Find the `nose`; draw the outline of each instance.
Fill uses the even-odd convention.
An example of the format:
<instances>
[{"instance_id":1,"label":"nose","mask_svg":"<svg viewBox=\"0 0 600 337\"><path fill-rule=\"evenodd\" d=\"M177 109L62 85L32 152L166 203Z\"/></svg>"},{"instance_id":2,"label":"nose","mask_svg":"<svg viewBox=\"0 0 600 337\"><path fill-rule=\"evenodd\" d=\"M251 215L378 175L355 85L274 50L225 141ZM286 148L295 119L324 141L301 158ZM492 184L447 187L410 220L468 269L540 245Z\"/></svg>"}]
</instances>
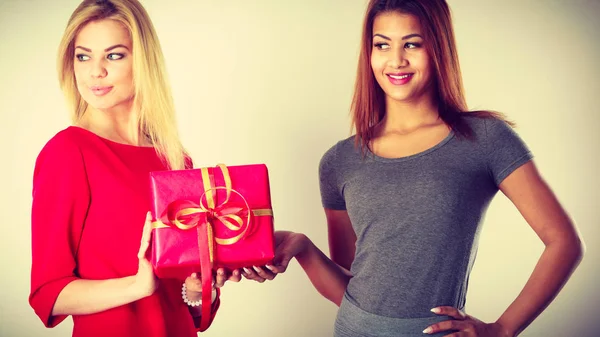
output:
<instances>
[{"instance_id":1,"label":"nose","mask_svg":"<svg viewBox=\"0 0 600 337\"><path fill-rule=\"evenodd\" d=\"M90 73L91 77L96 78L101 78L106 77L107 73L107 70L104 63L104 60L98 60L96 61L92 61L92 64L90 68Z\"/></svg>"},{"instance_id":2,"label":"nose","mask_svg":"<svg viewBox=\"0 0 600 337\"><path fill-rule=\"evenodd\" d=\"M394 68L399 68L406 67L409 63L407 58L406 57L406 51L402 48L397 48L391 53L390 57L391 57L389 62L391 67Z\"/></svg>"}]
</instances>

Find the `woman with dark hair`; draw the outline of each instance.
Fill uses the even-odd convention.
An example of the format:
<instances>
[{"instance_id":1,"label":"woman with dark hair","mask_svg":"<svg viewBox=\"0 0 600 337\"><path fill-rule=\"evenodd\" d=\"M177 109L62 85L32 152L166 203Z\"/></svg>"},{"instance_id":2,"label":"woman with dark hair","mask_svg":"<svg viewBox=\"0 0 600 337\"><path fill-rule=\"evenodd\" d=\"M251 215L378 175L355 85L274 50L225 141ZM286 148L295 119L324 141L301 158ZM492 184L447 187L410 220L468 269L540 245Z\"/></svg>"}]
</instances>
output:
<instances>
[{"instance_id":1,"label":"woman with dark hair","mask_svg":"<svg viewBox=\"0 0 600 337\"><path fill-rule=\"evenodd\" d=\"M338 142L323 155L319 168L321 196L328 225L330 259L305 236L299 233L277 232L277 259L265 269L246 270L244 277L262 281L284 271L291 257L296 258L318 291L340 307L335 324L335 336L421 336L425 333L434 336L517 336L552 301L582 258L583 244L571 220L537 170L530 150L500 113L489 111L469 111L466 104L449 8L445 0L370 0L365 18L356 84L352 105L354 136ZM485 323L465 313L464 308L469 276L476 256L478 236L486 209L498 191L502 191L513 203L545 245L545 249L523 290L496 322Z\"/></svg>"}]
</instances>

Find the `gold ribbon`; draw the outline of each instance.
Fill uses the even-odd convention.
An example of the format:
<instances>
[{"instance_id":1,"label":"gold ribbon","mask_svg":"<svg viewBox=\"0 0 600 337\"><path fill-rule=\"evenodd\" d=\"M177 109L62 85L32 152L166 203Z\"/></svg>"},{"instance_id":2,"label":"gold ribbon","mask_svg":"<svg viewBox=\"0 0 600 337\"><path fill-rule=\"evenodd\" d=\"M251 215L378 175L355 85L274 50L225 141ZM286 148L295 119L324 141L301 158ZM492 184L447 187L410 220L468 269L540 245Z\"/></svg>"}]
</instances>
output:
<instances>
[{"instance_id":1,"label":"gold ribbon","mask_svg":"<svg viewBox=\"0 0 600 337\"><path fill-rule=\"evenodd\" d=\"M272 209L257 209L251 210L245 197L240 193L232 188L232 184L228 169L223 163L216 166L221 170L223 175L225 186L214 186L213 176L209 174L208 168L201 168L201 173L204 191L200 198L199 203L197 207L189 207L183 208L177 211L174 219L168 219L168 224L163 223L158 217L153 223L153 228L164 228L174 226L182 230L188 230L206 223L207 226L210 261L213 262L213 241L220 245L231 245L241 240L247 233L251 223L250 212L255 216L273 216ZM217 220L230 230L240 233L230 238L219 238L214 236L214 220ZM232 192L236 194L243 200L245 207L240 207L232 206L228 208ZM215 197L214 193L220 189L226 190L226 196L225 200L217 205L215 201ZM185 221L186 218L196 220L188 224ZM247 213L244 220L244 210ZM206 199L206 205L203 203Z\"/></svg>"}]
</instances>

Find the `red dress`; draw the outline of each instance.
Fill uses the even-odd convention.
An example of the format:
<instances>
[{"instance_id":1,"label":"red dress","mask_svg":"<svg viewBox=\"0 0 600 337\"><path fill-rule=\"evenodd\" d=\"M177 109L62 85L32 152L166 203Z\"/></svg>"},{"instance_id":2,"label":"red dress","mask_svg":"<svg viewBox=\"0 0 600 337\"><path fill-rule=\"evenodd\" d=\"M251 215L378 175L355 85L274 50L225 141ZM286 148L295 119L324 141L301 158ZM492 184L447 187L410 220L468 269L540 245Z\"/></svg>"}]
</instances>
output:
<instances>
[{"instance_id":1,"label":"red dress","mask_svg":"<svg viewBox=\"0 0 600 337\"><path fill-rule=\"evenodd\" d=\"M136 274L138 265L137 258L145 217L150 205L149 171L166 169L153 148L121 144L102 138L87 130L72 125L56 134L43 148L36 161L33 180L32 224L32 259L30 304L46 327L55 327L67 316L51 316L52 309L61 290L70 282L79 278L96 280L125 277ZM151 337L196 336L200 320L193 318L181 297L182 280L161 280L157 291L152 295L132 303L90 315L73 315L73 336L109 336L114 337L146 336ZM219 297L213 304L211 322L219 306Z\"/></svg>"}]
</instances>

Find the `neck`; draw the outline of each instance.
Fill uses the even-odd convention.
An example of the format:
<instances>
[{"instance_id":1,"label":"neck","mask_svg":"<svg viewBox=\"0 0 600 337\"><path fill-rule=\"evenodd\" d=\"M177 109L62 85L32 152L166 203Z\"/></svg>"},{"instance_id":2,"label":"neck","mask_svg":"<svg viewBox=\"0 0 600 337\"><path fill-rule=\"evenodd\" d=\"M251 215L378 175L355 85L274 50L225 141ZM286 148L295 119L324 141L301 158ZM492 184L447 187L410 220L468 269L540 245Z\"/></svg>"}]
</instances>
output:
<instances>
[{"instance_id":1,"label":"neck","mask_svg":"<svg viewBox=\"0 0 600 337\"><path fill-rule=\"evenodd\" d=\"M88 107L79 123L80 126L89 130L107 139L120 143L137 146L144 146L149 143L141 133L138 119L139 113L131 105L127 106L120 106L112 108L108 110L100 109L96 109L88 105Z\"/></svg>"},{"instance_id":2,"label":"neck","mask_svg":"<svg viewBox=\"0 0 600 337\"><path fill-rule=\"evenodd\" d=\"M424 125L436 124L440 121L437 104L431 99L422 99L417 101L405 102L401 102L386 98L386 113L380 124L382 131L409 132Z\"/></svg>"}]
</instances>

